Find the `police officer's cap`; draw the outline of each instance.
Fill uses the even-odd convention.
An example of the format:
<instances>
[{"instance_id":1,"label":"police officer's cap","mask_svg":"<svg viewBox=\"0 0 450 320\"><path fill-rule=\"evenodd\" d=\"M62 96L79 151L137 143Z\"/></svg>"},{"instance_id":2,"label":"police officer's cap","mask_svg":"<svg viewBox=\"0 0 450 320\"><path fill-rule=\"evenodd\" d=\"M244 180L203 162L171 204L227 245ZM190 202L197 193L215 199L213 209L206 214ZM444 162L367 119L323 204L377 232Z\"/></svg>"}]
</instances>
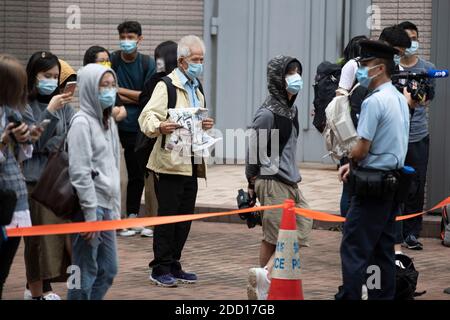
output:
<instances>
[{"instance_id":1,"label":"police officer's cap","mask_svg":"<svg viewBox=\"0 0 450 320\"><path fill-rule=\"evenodd\" d=\"M393 60L395 54L399 54L398 50L389 45L384 42L380 41L366 40L360 41L361 51L361 57L360 62L366 62L378 58L382 59Z\"/></svg>"}]
</instances>

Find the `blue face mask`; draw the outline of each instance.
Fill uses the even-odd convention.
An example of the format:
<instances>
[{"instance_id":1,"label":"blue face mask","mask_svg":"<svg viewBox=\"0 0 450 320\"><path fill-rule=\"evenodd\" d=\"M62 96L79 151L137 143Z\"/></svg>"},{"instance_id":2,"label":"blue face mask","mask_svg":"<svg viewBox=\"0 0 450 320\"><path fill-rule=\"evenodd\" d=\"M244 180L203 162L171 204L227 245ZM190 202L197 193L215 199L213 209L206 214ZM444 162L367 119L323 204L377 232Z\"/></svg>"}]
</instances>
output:
<instances>
[{"instance_id":1,"label":"blue face mask","mask_svg":"<svg viewBox=\"0 0 450 320\"><path fill-rule=\"evenodd\" d=\"M40 79L38 82L37 87L39 94L45 96L51 95L56 89L58 86L58 80L54 79Z\"/></svg>"},{"instance_id":2,"label":"blue face mask","mask_svg":"<svg viewBox=\"0 0 450 320\"><path fill-rule=\"evenodd\" d=\"M410 48L406 49L405 54L408 56L412 56L417 54L419 49L419 42L417 41L412 41L411 46Z\"/></svg>"},{"instance_id":3,"label":"blue face mask","mask_svg":"<svg viewBox=\"0 0 450 320\"><path fill-rule=\"evenodd\" d=\"M401 57L400 55L395 55L394 57L394 61L396 65L400 65Z\"/></svg>"},{"instance_id":4,"label":"blue face mask","mask_svg":"<svg viewBox=\"0 0 450 320\"><path fill-rule=\"evenodd\" d=\"M101 89L99 93L99 100L103 110L104 110L115 105L115 102L117 93L117 89L115 88L109 88L107 89Z\"/></svg>"},{"instance_id":5,"label":"blue face mask","mask_svg":"<svg viewBox=\"0 0 450 320\"><path fill-rule=\"evenodd\" d=\"M368 88L369 88L370 85L373 79L377 77L378 75L371 77L369 77L369 71L379 66L380 65L378 65L371 68L367 67L359 67L356 74L356 78L358 81L361 87Z\"/></svg>"},{"instance_id":6,"label":"blue face mask","mask_svg":"<svg viewBox=\"0 0 450 320\"><path fill-rule=\"evenodd\" d=\"M127 54L133 53L137 48L137 41L135 40L121 40L120 43L120 47L123 52Z\"/></svg>"},{"instance_id":7,"label":"blue face mask","mask_svg":"<svg viewBox=\"0 0 450 320\"><path fill-rule=\"evenodd\" d=\"M298 74L291 75L287 77L286 78L287 87L286 90L291 94L295 95L299 93L299 91L303 89L303 81L301 76L297 73Z\"/></svg>"},{"instance_id":8,"label":"blue face mask","mask_svg":"<svg viewBox=\"0 0 450 320\"><path fill-rule=\"evenodd\" d=\"M203 72L203 64L200 63L196 64L192 63L188 63L188 68L186 72L186 73L189 77L192 80L196 78L200 77Z\"/></svg>"}]
</instances>

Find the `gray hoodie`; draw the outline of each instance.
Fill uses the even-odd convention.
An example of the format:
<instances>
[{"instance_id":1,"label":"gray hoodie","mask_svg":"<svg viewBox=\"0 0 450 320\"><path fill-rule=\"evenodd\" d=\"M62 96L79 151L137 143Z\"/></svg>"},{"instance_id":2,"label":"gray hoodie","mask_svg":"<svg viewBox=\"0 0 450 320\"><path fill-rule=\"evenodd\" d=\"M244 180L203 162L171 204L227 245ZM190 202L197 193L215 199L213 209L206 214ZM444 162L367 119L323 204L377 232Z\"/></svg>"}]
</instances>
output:
<instances>
[{"instance_id":1,"label":"gray hoodie","mask_svg":"<svg viewBox=\"0 0 450 320\"><path fill-rule=\"evenodd\" d=\"M120 205L121 201L120 184L120 150L117 126L110 116L109 123L109 129L105 130L102 122L103 112L99 99L99 87L100 81L104 74L109 71L117 78L113 70L104 67L98 64L90 64L78 71L78 80L80 103L80 111L73 117L68 135L69 171L71 182L77 192L84 215L85 221L97 221L96 211L99 206L111 210L115 219L120 219Z\"/></svg>"},{"instance_id":2,"label":"gray hoodie","mask_svg":"<svg viewBox=\"0 0 450 320\"><path fill-rule=\"evenodd\" d=\"M294 105L295 97L289 102L286 87L285 77L287 65L292 62L296 62L300 63L297 59L286 56L277 56L268 62L267 77L269 95L261 107L257 110L252 124L250 128L254 130L250 137L249 143L251 147L258 146L258 156L255 162L250 159L249 148L247 148L247 153L246 176L249 182L255 177L262 179L274 179L289 185L296 186L301 180L301 176L296 162L297 144L299 134L298 111L297 107ZM274 128L279 130L279 153L278 157L269 155L271 132ZM259 134L265 132L259 130L266 130L267 136L267 145L263 145L259 146Z\"/></svg>"}]
</instances>

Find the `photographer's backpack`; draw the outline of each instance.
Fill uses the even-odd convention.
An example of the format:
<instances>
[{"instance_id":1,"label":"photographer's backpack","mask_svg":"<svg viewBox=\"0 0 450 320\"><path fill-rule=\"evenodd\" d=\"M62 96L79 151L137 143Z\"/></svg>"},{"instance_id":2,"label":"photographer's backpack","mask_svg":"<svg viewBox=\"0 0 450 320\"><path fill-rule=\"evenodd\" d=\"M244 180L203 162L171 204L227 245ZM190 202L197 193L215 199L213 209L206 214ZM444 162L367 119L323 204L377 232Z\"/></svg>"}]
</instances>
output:
<instances>
[{"instance_id":1,"label":"photographer's backpack","mask_svg":"<svg viewBox=\"0 0 450 320\"><path fill-rule=\"evenodd\" d=\"M324 132L326 121L325 110L330 102L331 102L336 95L336 91L338 87L341 74L341 66L327 61L320 64L317 68L317 72L315 77L314 90L314 99L313 103L314 107L314 115L313 124L320 133Z\"/></svg>"},{"instance_id":2,"label":"photographer's backpack","mask_svg":"<svg viewBox=\"0 0 450 320\"><path fill-rule=\"evenodd\" d=\"M396 285L395 300L412 300L416 297L424 295L427 291L421 292L416 292L417 282L418 282L419 272L415 268L414 264L411 258L403 254L395 254L396 266Z\"/></svg>"}]
</instances>

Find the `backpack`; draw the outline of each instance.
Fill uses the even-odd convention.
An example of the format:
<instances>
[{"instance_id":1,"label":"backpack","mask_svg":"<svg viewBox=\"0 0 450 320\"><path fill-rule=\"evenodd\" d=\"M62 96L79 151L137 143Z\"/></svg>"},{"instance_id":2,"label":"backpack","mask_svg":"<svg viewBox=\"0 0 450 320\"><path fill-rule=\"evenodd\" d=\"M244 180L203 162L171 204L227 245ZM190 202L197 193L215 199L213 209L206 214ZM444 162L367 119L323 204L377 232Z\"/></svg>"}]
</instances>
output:
<instances>
[{"instance_id":1,"label":"backpack","mask_svg":"<svg viewBox=\"0 0 450 320\"><path fill-rule=\"evenodd\" d=\"M419 273L415 268L414 264L412 259L407 256L403 254L396 254L395 258L396 262L396 285L395 300L414 300L414 298L422 295L426 293L426 291L418 293L416 291Z\"/></svg>"},{"instance_id":2,"label":"backpack","mask_svg":"<svg viewBox=\"0 0 450 320\"><path fill-rule=\"evenodd\" d=\"M326 117L325 127L323 131L323 135L325 139L326 148L332 158L339 160L349 155L352 149L356 144L358 140L358 136L351 114L350 98L353 93L359 86L358 83L349 94L344 90L340 91L343 95L334 97L325 110L325 119Z\"/></svg>"},{"instance_id":3,"label":"backpack","mask_svg":"<svg viewBox=\"0 0 450 320\"><path fill-rule=\"evenodd\" d=\"M144 173L147 171L147 166L149 158L156 142L158 138L151 138L147 136L140 130L137 134L136 140L135 149L134 149L138 163ZM162 81L166 84L168 96L168 103L167 108L170 109L175 108L177 99L176 87L172 83L172 81L167 75L159 80ZM165 148L165 141L166 137L164 134L161 141L161 148ZM198 81L199 85L199 89L202 94L204 94L202 84ZM152 92L148 95L151 96ZM206 101L205 106L206 108Z\"/></svg>"},{"instance_id":4,"label":"backpack","mask_svg":"<svg viewBox=\"0 0 450 320\"><path fill-rule=\"evenodd\" d=\"M441 228L441 232L440 237L441 235L442 244L447 247L450 247L450 226L447 208L447 206L443 208L442 213Z\"/></svg>"},{"instance_id":5,"label":"backpack","mask_svg":"<svg viewBox=\"0 0 450 320\"><path fill-rule=\"evenodd\" d=\"M274 117L274 122L273 126L270 130L279 130L279 156L281 156L291 136L294 126L297 131L297 135L301 134L300 133L298 115L298 108L294 117L292 120L278 115L272 112ZM271 148L272 144L272 135L270 135L267 142L267 156L272 157L272 152Z\"/></svg>"},{"instance_id":6,"label":"backpack","mask_svg":"<svg viewBox=\"0 0 450 320\"><path fill-rule=\"evenodd\" d=\"M150 65L150 56L144 54L140 54L142 57L141 61L141 65L143 70L144 78L145 78L148 73ZM121 51L122 50L120 50L113 52L111 55L111 62L112 68L116 73L119 62Z\"/></svg>"},{"instance_id":7,"label":"backpack","mask_svg":"<svg viewBox=\"0 0 450 320\"><path fill-rule=\"evenodd\" d=\"M314 115L313 124L320 133L323 133L326 123L325 110L330 102L331 102L336 95L336 91L338 87L341 74L341 66L327 61L325 61L318 66L315 78L314 89L314 99L313 103L314 107Z\"/></svg>"}]
</instances>

